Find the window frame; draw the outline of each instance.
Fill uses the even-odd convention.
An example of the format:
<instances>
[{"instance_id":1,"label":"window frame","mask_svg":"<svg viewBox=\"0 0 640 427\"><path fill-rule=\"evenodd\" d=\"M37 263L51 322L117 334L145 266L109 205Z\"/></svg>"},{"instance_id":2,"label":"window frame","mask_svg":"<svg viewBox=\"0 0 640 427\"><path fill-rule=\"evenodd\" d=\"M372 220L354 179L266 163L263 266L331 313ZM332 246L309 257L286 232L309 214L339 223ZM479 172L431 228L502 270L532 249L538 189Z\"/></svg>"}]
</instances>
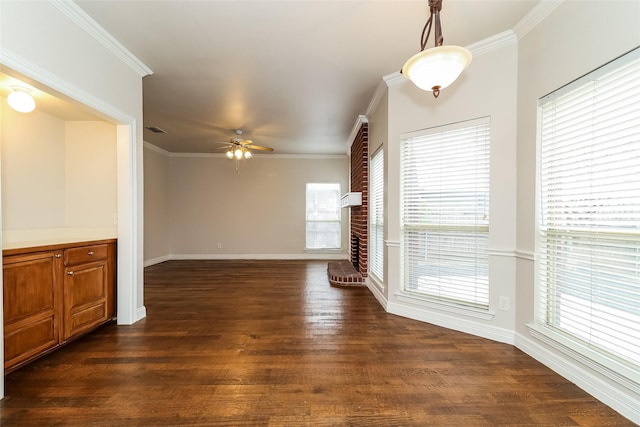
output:
<instances>
[{"instance_id":1,"label":"window frame","mask_svg":"<svg viewBox=\"0 0 640 427\"><path fill-rule=\"evenodd\" d=\"M424 305L484 319L491 319L495 313L490 310L489 304L488 249L489 243L489 203L491 132L491 121L488 116L435 127L402 135L400 143L401 149L400 169L401 173L400 198L400 205L401 214L400 221L401 237L400 241L401 263L401 289L398 295L399 299L414 303L420 299ZM487 172L483 177L486 185L484 195L485 205L484 209L486 224L471 224L463 225L453 222L447 227L411 224L406 217L406 210L408 205L406 176L408 172L405 158L408 145L417 138L440 134L448 136L455 135L459 132L472 132L471 129L477 129L485 134L480 143L483 153L479 162L484 163ZM486 241L483 249L478 249L479 258L486 271L486 285L480 284L484 279L472 276L474 293L484 285L486 292L476 301L471 301L472 298L458 296L454 298L446 294L447 280L458 280L452 277L440 281L439 288L440 295L435 292L431 293L417 292L409 282L412 268L409 252L411 252L406 234L410 230L438 233L442 236L450 235L450 240L456 238L460 239L460 231L464 230L472 236L482 236ZM453 268L461 268L463 257L458 257L458 262ZM456 284L460 289L467 285L468 280L464 279L463 287ZM442 179L443 188L446 188L446 179ZM440 169L445 173L446 164ZM470 189L461 192L471 193ZM467 291L462 288L462 294ZM455 142L451 147L455 147Z\"/></svg>"},{"instance_id":2,"label":"window frame","mask_svg":"<svg viewBox=\"0 0 640 427\"><path fill-rule=\"evenodd\" d=\"M554 267L547 268L550 262L558 265L558 269L567 269L568 261L556 258L549 259L548 241L554 237L560 237L569 233L575 236L572 243L561 243L567 248L586 243L596 245L605 239L636 235L635 239L640 240L640 229L626 231L597 226L587 223L587 219L583 219L575 225L564 225L554 228L547 225L543 212L545 201L543 186L543 169L548 167L544 162L542 153L544 141L543 126L544 115L543 110L547 104L566 96L572 96L580 90L586 90L587 83L598 81L618 69L640 60L640 47L586 74L538 100L537 136L535 222L535 299L534 322L527 325L533 336L569 356L587 365L606 376L638 393L640 389L640 363L635 363L618 356L594 342L589 343L577 334L571 334L570 328L558 326L557 316L561 315L554 306L558 299L554 295L562 285L553 276ZM588 149L594 150L598 143L593 135L586 144ZM607 317L599 310L596 315L601 319ZM571 156L578 157L582 151L576 151ZM585 262L587 258L580 257L575 259ZM599 271L590 264L592 271ZM590 304L597 304L592 297ZM571 317L565 310L564 317ZM592 293L595 288L589 284ZM566 174L571 170L563 169ZM596 94L598 89L591 89ZM598 120L592 119L590 124ZM589 325L594 321L588 320Z\"/></svg>"},{"instance_id":3,"label":"window frame","mask_svg":"<svg viewBox=\"0 0 640 427\"><path fill-rule=\"evenodd\" d=\"M342 250L342 218L341 195L341 184L338 182L307 182L305 186L305 251L337 251ZM311 186L337 186L336 197L335 216L333 219L310 219L309 203L310 189ZM313 230L310 230L310 225L316 225L318 224L336 224L337 239L336 246L316 247L311 247L309 243L309 237ZM326 191L331 191L327 189Z\"/></svg>"},{"instance_id":4,"label":"window frame","mask_svg":"<svg viewBox=\"0 0 640 427\"><path fill-rule=\"evenodd\" d=\"M369 212L369 253L370 267L369 271L374 279L382 283L384 279L384 209L385 184L384 181L384 151L382 146L371 157L369 164L370 171L369 196L370 207ZM379 189L377 185L381 186Z\"/></svg>"}]
</instances>

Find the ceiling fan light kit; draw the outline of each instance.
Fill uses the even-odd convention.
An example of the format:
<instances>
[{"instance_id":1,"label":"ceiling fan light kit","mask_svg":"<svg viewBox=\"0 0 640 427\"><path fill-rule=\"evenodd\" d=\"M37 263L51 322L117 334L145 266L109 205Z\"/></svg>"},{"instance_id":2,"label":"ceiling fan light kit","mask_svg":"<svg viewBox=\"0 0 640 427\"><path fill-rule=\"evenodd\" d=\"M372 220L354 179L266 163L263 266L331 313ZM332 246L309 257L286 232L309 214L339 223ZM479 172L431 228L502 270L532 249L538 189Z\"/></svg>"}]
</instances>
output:
<instances>
[{"instance_id":1,"label":"ceiling fan light kit","mask_svg":"<svg viewBox=\"0 0 640 427\"><path fill-rule=\"evenodd\" d=\"M441 90L452 84L470 63L472 59L470 51L463 47L448 45L444 46L440 20L440 11L442 7L442 0L429 0L430 15L423 29L421 37L421 50L406 61L402 69L402 74L413 82L420 89L433 92L434 97L438 97ZM433 24L435 27L434 36L435 42L435 47L425 50Z\"/></svg>"},{"instance_id":2,"label":"ceiling fan light kit","mask_svg":"<svg viewBox=\"0 0 640 427\"><path fill-rule=\"evenodd\" d=\"M253 154L250 150L273 151L273 149L269 147L265 147L253 144L253 141L239 137L242 135L243 131L237 128L234 133L238 136L230 140L226 149L225 155L227 158L235 161L236 172L239 173L240 160L247 160L252 158Z\"/></svg>"},{"instance_id":3,"label":"ceiling fan light kit","mask_svg":"<svg viewBox=\"0 0 640 427\"><path fill-rule=\"evenodd\" d=\"M243 159L248 159L252 157L252 153L247 149L243 147L239 148L236 148L234 151L231 147L226 153L226 156L230 159L234 159L234 158L238 160Z\"/></svg>"}]
</instances>

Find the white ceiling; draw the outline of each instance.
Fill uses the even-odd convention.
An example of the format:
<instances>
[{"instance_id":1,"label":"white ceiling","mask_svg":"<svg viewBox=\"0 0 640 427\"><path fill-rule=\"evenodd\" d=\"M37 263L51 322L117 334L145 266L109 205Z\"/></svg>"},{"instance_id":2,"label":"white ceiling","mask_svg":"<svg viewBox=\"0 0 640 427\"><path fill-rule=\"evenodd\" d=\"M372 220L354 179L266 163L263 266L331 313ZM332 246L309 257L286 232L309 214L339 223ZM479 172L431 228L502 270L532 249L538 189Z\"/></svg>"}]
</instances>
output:
<instances>
[{"instance_id":1,"label":"white ceiling","mask_svg":"<svg viewBox=\"0 0 640 427\"><path fill-rule=\"evenodd\" d=\"M148 1L130 0L112 1L76 0L78 5L153 71L152 75L144 77L144 125L161 127L169 134L155 134L145 129L144 140L171 152L219 152L220 143L234 137L233 129L241 128L256 144L273 147L279 154L343 154L347 152L349 136L358 115L364 114L382 77L398 71L406 59L419 50L420 33L428 15L427 1L301 0L277 1ZM539 2L519 0L444 0L441 15L445 44L468 45L514 27Z\"/></svg>"}]
</instances>

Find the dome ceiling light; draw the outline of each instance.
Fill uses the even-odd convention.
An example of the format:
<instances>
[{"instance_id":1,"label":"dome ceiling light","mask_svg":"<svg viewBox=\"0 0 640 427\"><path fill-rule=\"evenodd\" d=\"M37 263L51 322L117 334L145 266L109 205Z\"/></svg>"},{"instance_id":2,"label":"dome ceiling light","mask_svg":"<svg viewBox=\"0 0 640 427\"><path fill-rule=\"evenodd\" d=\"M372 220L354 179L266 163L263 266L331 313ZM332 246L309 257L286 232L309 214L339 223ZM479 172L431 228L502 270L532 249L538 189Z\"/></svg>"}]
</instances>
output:
<instances>
[{"instance_id":1,"label":"dome ceiling light","mask_svg":"<svg viewBox=\"0 0 640 427\"><path fill-rule=\"evenodd\" d=\"M11 108L18 112L25 113L32 112L35 108L36 104L34 98L31 96L30 89L18 86L11 86L12 91L7 98L7 102Z\"/></svg>"},{"instance_id":2,"label":"dome ceiling light","mask_svg":"<svg viewBox=\"0 0 640 427\"><path fill-rule=\"evenodd\" d=\"M428 0L430 11L430 15L422 31L420 52L414 55L406 61L401 71L404 76L408 78L421 89L433 92L434 97L438 97L441 90L453 83L470 63L472 58L470 51L463 47L451 45L443 45L443 39L440 21L440 12L442 8L442 0ZM425 50L433 25L435 25L434 37L435 41L435 47Z\"/></svg>"}]
</instances>

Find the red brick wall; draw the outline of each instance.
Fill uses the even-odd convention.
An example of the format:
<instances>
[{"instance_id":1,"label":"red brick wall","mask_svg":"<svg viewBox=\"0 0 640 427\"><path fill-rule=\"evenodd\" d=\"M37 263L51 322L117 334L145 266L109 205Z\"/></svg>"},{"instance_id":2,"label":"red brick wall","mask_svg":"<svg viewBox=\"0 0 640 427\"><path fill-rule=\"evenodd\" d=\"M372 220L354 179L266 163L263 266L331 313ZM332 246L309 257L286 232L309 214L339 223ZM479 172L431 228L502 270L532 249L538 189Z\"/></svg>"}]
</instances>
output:
<instances>
[{"instance_id":1,"label":"red brick wall","mask_svg":"<svg viewBox=\"0 0 640 427\"><path fill-rule=\"evenodd\" d=\"M350 250L350 255L352 255L354 235L359 238L359 272L363 277L367 277L368 265L368 235L367 231L368 219L368 124L363 122L352 145L350 161L351 173L350 192L362 192L362 206L354 206L350 208L350 231L352 246Z\"/></svg>"}]
</instances>

